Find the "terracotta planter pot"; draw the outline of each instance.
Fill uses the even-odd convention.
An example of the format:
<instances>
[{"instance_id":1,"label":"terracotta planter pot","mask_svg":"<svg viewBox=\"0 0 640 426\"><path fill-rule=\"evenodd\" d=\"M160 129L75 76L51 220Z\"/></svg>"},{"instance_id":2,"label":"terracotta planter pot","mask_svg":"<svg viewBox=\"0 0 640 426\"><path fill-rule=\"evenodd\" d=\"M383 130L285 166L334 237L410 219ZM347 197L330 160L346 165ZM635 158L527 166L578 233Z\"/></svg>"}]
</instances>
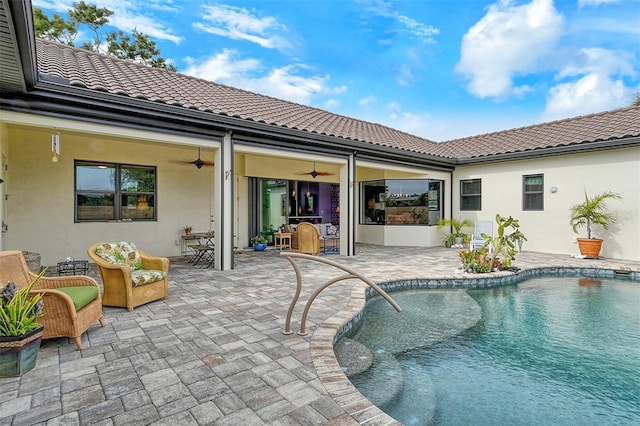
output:
<instances>
[{"instance_id":1,"label":"terracotta planter pot","mask_svg":"<svg viewBox=\"0 0 640 426\"><path fill-rule=\"evenodd\" d=\"M18 377L34 368L36 361L43 333L43 326L39 328L21 336L13 337L0 337L0 377Z\"/></svg>"},{"instance_id":2,"label":"terracotta planter pot","mask_svg":"<svg viewBox=\"0 0 640 426\"><path fill-rule=\"evenodd\" d=\"M595 258L599 257L603 240L601 239L595 239L577 238L580 253L584 256L591 258Z\"/></svg>"}]
</instances>

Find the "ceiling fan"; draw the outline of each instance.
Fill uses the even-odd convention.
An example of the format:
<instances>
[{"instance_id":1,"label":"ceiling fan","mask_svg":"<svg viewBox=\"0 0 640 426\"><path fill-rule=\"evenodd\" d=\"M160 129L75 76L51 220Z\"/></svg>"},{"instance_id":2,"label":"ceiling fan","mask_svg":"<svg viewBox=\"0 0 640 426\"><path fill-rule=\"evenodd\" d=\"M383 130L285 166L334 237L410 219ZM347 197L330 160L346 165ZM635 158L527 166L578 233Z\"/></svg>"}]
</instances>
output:
<instances>
[{"instance_id":1,"label":"ceiling fan","mask_svg":"<svg viewBox=\"0 0 640 426\"><path fill-rule=\"evenodd\" d=\"M315 179L318 176L327 176L332 175L335 173L317 171L316 168L316 163L314 160L313 165L313 170L310 172L300 173L303 174L310 175L311 177Z\"/></svg>"},{"instance_id":2,"label":"ceiling fan","mask_svg":"<svg viewBox=\"0 0 640 426\"><path fill-rule=\"evenodd\" d=\"M198 157L196 160L190 161L184 161L184 163L196 165L196 168L200 169L205 166L214 166L214 162L210 162L202 160L201 157L201 149L202 148L198 147Z\"/></svg>"}]
</instances>

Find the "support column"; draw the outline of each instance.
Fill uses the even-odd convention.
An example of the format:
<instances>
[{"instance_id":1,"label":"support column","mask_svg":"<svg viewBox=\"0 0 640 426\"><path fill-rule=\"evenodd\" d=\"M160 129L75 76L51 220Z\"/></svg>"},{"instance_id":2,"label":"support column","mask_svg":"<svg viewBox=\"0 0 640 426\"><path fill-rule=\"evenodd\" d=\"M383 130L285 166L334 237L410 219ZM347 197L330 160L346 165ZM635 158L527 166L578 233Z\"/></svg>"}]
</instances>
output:
<instances>
[{"instance_id":1,"label":"support column","mask_svg":"<svg viewBox=\"0 0 640 426\"><path fill-rule=\"evenodd\" d=\"M216 153L216 185L215 198L217 202L216 209L216 215L219 219L215 225L215 240L216 244L215 257L215 265L217 270L226 270L233 269L234 261L234 253L235 249L234 244L235 225L233 220L234 214L234 205L233 201L234 193L234 170L233 165L234 151L233 140L231 131L228 131L222 139L221 149Z\"/></svg>"},{"instance_id":2,"label":"support column","mask_svg":"<svg viewBox=\"0 0 640 426\"><path fill-rule=\"evenodd\" d=\"M347 172L347 217L345 218L341 218L341 220L346 219L348 240L347 251L347 256L355 256L355 232L357 220L356 215L357 211L355 203L356 167L356 159L357 151L355 151L348 157Z\"/></svg>"}]
</instances>

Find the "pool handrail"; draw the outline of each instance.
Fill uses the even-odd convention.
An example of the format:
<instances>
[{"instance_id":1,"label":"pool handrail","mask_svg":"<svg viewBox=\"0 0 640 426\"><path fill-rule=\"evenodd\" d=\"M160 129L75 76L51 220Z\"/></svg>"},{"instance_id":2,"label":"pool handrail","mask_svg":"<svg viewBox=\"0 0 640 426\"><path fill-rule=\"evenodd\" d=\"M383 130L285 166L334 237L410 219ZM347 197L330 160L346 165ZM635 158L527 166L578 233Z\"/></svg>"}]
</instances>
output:
<instances>
[{"instance_id":1,"label":"pool handrail","mask_svg":"<svg viewBox=\"0 0 640 426\"><path fill-rule=\"evenodd\" d=\"M320 286L315 290L307 302L304 308L300 324L300 331L297 333L302 336L306 336L306 319L311 306L317 296L325 289L331 285L338 282L349 279L358 279L362 281L377 292L381 296L399 312L403 310L388 294L372 281L361 274L345 266L333 261L319 256L293 252L282 252L279 256L284 257L291 263L296 275L296 289L287 313L283 334L287 335L292 334L290 323L293 311L301 293L302 285L302 277L296 259L315 261L331 266L347 273L331 279Z\"/></svg>"}]
</instances>

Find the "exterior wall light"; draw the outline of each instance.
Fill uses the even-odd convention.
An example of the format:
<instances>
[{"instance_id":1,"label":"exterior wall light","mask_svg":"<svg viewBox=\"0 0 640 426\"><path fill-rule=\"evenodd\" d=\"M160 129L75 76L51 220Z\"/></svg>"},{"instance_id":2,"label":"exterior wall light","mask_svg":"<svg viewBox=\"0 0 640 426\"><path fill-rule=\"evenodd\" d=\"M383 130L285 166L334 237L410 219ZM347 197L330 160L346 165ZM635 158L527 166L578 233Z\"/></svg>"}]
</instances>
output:
<instances>
[{"instance_id":1,"label":"exterior wall light","mask_svg":"<svg viewBox=\"0 0 640 426\"><path fill-rule=\"evenodd\" d=\"M550 187L550 192L552 193L556 193L558 190L559 189L555 186L551 186L553 187Z\"/></svg>"},{"instance_id":2,"label":"exterior wall light","mask_svg":"<svg viewBox=\"0 0 640 426\"><path fill-rule=\"evenodd\" d=\"M60 134L54 129L51 135L51 149L53 154L52 158L52 162L54 162L54 163L58 162L58 157L60 153Z\"/></svg>"}]
</instances>

